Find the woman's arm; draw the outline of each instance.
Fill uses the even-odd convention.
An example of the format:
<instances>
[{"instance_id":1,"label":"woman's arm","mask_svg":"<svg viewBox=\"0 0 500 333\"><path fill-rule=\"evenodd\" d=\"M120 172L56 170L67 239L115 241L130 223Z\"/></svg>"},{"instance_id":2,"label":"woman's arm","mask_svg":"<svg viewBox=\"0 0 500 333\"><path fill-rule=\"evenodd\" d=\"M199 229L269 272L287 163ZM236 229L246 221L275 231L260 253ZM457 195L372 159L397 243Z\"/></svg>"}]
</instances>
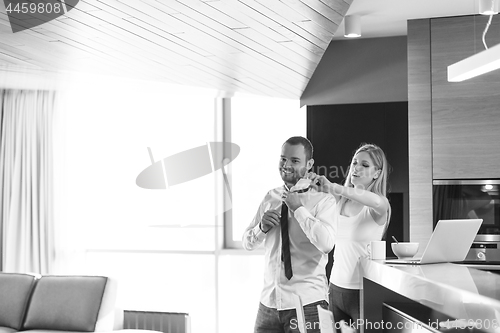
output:
<instances>
[{"instance_id":1,"label":"woman's arm","mask_svg":"<svg viewBox=\"0 0 500 333\"><path fill-rule=\"evenodd\" d=\"M358 202L364 205L369 207L371 215L378 224L382 224L387 222L381 218L386 215L389 208L389 203L387 198L378 194L374 193L370 191L353 187L348 187L344 186L334 183L329 183L332 185L329 188L332 194L342 196L354 201Z\"/></svg>"}]
</instances>

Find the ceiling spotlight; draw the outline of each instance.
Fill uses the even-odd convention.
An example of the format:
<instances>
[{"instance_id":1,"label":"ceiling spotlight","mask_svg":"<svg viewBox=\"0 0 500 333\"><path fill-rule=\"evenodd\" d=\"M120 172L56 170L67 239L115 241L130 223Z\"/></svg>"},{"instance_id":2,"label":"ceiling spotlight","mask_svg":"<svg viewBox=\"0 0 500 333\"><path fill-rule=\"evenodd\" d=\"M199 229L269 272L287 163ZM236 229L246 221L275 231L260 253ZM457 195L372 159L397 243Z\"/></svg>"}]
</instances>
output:
<instances>
[{"instance_id":1,"label":"ceiling spotlight","mask_svg":"<svg viewBox=\"0 0 500 333\"><path fill-rule=\"evenodd\" d=\"M344 17L344 24L345 32L344 37L351 38L356 38L361 36L361 27L360 16L358 15L349 15Z\"/></svg>"},{"instance_id":2,"label":"ceiling spotlight","mask_svg":"<svg viewBox=\"0 0 500 333\"><path fill-rule=\"evenodd\" d=\"M479 14L486 15L494 15L498 14L499 10L499 0L479 0Z\"/></svg>"}]
</instances>

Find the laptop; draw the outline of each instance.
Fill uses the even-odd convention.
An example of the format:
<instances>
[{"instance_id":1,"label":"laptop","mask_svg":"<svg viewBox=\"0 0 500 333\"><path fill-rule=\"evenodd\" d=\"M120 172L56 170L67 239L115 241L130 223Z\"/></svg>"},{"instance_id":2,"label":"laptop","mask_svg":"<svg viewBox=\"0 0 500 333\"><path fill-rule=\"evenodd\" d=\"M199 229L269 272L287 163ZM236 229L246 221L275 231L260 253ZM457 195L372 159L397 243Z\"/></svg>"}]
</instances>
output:
<instances>
[{"instance_id":1,"label":"laptop","mask_svg":"<svg viewBox=\"0 0 500 333\"><path fill-rule=\"evenodd\" d=\"M396 259L385 260L385 263L394 264L414 264L412 265L449 262L456 262L464 260L478 232L483 220L481 219L455 219L453 220L439 220L423 253L421 258Z\"/></svg>"}]
</instances>

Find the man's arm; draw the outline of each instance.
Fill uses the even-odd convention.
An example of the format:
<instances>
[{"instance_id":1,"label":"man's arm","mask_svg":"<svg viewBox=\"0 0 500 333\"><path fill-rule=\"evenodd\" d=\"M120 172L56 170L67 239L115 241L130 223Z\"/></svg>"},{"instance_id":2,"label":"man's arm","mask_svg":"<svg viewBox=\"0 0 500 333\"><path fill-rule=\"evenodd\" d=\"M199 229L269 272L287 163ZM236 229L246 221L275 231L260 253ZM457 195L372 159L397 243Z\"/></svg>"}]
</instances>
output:
<instances>
[{"instance_id":1,"label":"man's arm","mask_svg":"<svg viewBox=\"0 0 500 333\"><path fill-rule=\"evenodd\" d=\"M295 206L294 215L295 218L310 241L314 245L321 251L326 254L332 250L335 244L336 232L334 224L334 220L336 212L336 203L335 199L332 195L328 195L318 203L317 212L315 216L302 205L294 205L292 202L292 206ZM295 200L289 196L286 200Z\"/></svg>"},{"instance_id":2,"label":"man's arm","mask_svg":"<svg viewBox=\"0 0 500 333\"><path fill-rule=\"evenodd\" d=\"M247 250L252 250L258 247L262 243L265 238L267 233L275 226L279 224L280 213L275 210L268 210L272 206L269 202L269 192L261 203L257 212L251 224L247 227L243 235L242 243L243 247Z\"/></svg>"}]
</instances>

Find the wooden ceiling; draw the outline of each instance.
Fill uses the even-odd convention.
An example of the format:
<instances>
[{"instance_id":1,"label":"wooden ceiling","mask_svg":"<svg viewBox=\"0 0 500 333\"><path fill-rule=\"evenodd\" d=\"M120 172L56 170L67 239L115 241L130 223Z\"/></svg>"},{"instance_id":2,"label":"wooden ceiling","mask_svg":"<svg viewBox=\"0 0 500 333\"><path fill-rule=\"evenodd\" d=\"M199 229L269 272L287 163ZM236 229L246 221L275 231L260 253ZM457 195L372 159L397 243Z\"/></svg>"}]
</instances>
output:
<instances>
[{"instance_id":1,"label":"wooden ceiling","mask_svg":"<svg viewBox=\"0 0 500 333\"><path fill-rule=\"evenodd\" d=\"M68 11L66 15L28 30L13 33L2 0L0 7L0 71L23 71L92 73L210 88L228 92L241 92L285 98L299 99L334 34L353 0L129 0L80 0L74 9Z\"/></svg>"}]
</instances>

